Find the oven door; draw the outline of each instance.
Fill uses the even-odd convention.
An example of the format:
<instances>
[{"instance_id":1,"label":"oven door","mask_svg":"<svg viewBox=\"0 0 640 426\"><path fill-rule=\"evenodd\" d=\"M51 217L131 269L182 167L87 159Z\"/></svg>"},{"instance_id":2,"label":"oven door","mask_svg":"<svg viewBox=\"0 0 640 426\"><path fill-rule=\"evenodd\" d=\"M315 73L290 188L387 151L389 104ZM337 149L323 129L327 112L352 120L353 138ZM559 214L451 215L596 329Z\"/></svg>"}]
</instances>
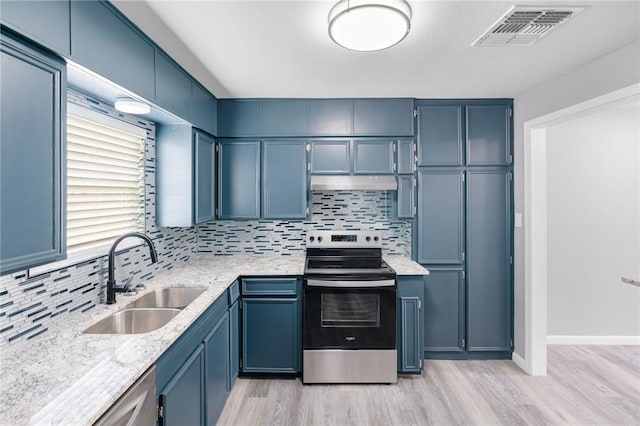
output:
<instances>
[{"instance_id":1,"label":"oven door","mask_svg":"<svg viewBox=\"0 0 640 426\"><path fill-rule=\"evenodd\" d=\"M306 278L304 288L304 325L303 345L305 350L316 349L396 349L396 289L395 280L369 280L365 281L320 279L310 279Z\"/></svg>"}]
</instances>

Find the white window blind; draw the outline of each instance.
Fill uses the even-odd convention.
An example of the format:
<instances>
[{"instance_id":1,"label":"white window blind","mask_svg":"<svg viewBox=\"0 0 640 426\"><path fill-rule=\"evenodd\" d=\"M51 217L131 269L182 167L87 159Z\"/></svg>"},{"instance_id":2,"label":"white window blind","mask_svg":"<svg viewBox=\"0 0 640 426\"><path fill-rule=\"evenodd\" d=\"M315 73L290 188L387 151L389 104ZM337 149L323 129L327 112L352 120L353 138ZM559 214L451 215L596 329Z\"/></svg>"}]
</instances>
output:
<instances>
[{"instance_id":1,"label":"white window blind","mask_svg":"<svg viewBox=\"0 0 640 426\"><path fill-rule=\"evenodd\" d=\"M122 130L123 126L110 126L73 114L70 109L67 120L67 247L70 252L108 243L124 233L134 231L144 232L144 207L145 203L144 182L144 149L145 137L138 132L130 132Z\"/></svg>"}]
</instances>

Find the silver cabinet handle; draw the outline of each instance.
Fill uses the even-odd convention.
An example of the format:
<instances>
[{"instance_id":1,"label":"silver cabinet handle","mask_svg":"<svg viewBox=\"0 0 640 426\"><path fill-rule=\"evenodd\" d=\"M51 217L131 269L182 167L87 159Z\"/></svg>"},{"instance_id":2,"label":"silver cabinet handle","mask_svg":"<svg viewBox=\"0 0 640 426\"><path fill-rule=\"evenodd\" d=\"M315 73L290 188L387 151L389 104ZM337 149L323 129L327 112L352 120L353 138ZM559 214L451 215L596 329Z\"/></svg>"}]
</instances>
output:
<instances>
[{"instance_id":1,"label":"silver cabinet handle","mask_svg":"<svg viewBox=\"0 0 640 426\"><path fill-rule=\"evenodd\" d=\"M634 285L640 287L640 280L635 280L631 278L622 276L624 277L621 277L622 282L623 282Z\"/></svg>"}]
</instances>

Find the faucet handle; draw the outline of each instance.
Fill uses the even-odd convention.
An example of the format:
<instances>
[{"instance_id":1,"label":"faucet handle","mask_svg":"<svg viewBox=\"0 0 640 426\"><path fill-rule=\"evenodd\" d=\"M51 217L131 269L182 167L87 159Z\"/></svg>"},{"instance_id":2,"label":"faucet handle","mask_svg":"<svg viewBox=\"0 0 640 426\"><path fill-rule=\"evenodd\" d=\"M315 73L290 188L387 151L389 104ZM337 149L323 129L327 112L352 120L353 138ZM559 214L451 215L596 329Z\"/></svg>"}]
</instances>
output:
<instances>
[{"instance_id":1,"label":"faucet handle","mask_svg":"<svg viewBox=\"0 0 640 426\"><path fill-rule=\"evenodd\" d=\"M138 292L138 286L131 286L131 283L133 279L133 275L131 274L125 281L122 287L122 291L124 296L132 296L137 294Z\"/></svg>"}]
</instances>

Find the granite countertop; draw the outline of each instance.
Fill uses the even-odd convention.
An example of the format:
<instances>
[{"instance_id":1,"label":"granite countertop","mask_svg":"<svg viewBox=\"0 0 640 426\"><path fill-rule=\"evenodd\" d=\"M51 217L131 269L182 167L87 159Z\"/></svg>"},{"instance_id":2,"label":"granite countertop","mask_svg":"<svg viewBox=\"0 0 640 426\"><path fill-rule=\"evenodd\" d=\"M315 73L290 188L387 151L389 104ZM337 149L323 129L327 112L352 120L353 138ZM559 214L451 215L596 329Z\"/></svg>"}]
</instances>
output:
<instances>
[{"instance_id":1,"label":"granite countertop","mask_svg":"<svg viewBox=\"0 0 640 426\"><path fill-rule=\"evenodd\" d=\"M80 333L86 327L118 310L133 300L119 294L115 305L100 304L91 312L71 314L63 326L57 326L41 337L14 346L0 353L0 424L12 424L82 425L94 423L170 346L239 276L302 276L304 271L304 255L249 255L217 256L200 254L185 263L163 272L146 282L147 289L140 292L138 296L158 288L184 286L205 287L206 291L166 325L150 333L131 335L90 335ZM399 275L423 275L429 272L405 256L391 255L384 258Z\"/></svg>"},{"instance_id":2,"label":"granite countertop","mask_svg":"<svg viewBox=\"0 0 640 426\"><path fill-rule=\"evenodd\" d=\"M411 260L408 256L402 255L384 255L383 258L396 272L397 275L429 275L429 271L416 262Z\"/></svg>"}]
</instances>

